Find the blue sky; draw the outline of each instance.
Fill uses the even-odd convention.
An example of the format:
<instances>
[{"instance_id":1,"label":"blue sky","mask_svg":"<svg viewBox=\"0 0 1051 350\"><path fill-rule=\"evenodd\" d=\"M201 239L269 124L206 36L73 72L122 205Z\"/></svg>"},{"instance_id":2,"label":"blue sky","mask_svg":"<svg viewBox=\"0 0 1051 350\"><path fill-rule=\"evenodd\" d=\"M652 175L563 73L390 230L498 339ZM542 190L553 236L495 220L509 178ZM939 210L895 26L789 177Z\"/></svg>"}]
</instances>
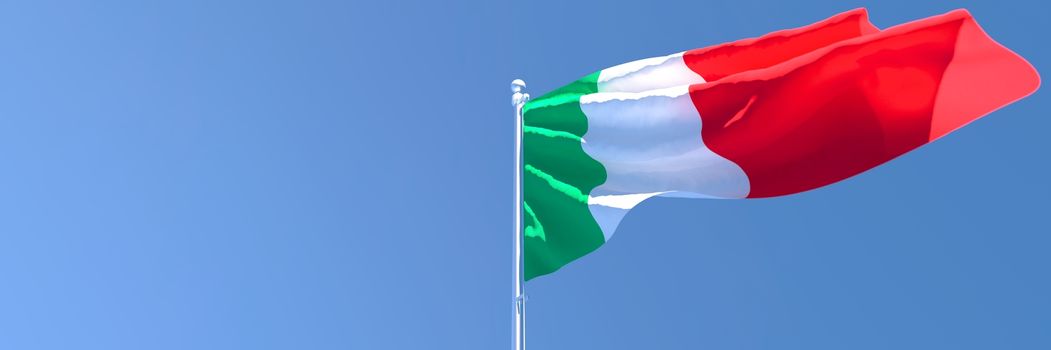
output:
<instances>
[{"instance_id":1,"label":"blue sky","mask_svg":"<svg viewBox=\"0 0 1051 350\"><path fill-rule=\"evenodd\" d=\"M513 122L508 82L523 77L535 96L606 66L803 25L851 8L867 6L874 24L884 27L965 6L989 33L1042 70L1049 65L1045 4L1016 2L878 1L767 2L719 1L370 2L354 1L7 2L0 5L0 343L2 349L496 349L510 346L511 185ZM628 215L614 238L601 249L556 273L529 282L529 346L533 349L930 349L1051 348L1051 257L1049 128L1047 93L1039 92L928 146L840 184L794 196L752 201L653 199Z\"/></svg>"}]
</instances>

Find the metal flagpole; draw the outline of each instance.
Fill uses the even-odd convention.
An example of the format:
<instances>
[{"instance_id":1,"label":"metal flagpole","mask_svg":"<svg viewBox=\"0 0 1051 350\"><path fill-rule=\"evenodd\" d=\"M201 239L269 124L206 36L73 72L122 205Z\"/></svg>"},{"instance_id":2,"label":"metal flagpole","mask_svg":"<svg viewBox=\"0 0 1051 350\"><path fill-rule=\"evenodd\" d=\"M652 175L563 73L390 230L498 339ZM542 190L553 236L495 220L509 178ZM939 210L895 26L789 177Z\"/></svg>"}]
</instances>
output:
<instances>
[{"instance_id":1,"label":"metal flagpole","mask_svg":"<svg viewBox=\"0 0 1051 350\"><path fill-rule=\"evenodd\" d=\"M512 100L515 110L515 173L514 177L515 185L514 198L515 202L514 207L514 235L513 274L514 278L513 287L514 345L513 350L525 350L525 304L526 300L523 283L522 272L522 262L523 242L521 214L522 215L522 131L523 123L522 110L524 105L529 99L529 94L524 92L525 82L520 79L514 79L511 84L511 89L513 93Z\"/></svg>"}]
</instances>

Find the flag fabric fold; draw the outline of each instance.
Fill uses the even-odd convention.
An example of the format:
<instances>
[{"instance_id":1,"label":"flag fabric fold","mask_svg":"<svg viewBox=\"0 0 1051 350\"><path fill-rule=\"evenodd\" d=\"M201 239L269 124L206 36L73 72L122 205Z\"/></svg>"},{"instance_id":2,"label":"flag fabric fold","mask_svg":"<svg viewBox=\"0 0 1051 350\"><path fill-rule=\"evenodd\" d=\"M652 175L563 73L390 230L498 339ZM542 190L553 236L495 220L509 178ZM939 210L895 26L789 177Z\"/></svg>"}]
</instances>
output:
<instances>
[{"instance_id":1,"label":"flag fabric fold","mask_svg":"<svg viewBox=\"0 0 1051 350\"><path fill-rule=\"evenodd\" d=\"M874 167L936 139L984 115L1033 93L1039 85L1039 75L1024 59L992 40L964 9L878 31L868 20L867 13L859 8L804 27L772 33L761 37L632 62L599 71L527 103L523 111L524 270L526 280L554 271L601 246L611 237L625 214L643 200L656 196L703 198L758 198L792 194L831 184Z\"/></svg>"}]
</instances>

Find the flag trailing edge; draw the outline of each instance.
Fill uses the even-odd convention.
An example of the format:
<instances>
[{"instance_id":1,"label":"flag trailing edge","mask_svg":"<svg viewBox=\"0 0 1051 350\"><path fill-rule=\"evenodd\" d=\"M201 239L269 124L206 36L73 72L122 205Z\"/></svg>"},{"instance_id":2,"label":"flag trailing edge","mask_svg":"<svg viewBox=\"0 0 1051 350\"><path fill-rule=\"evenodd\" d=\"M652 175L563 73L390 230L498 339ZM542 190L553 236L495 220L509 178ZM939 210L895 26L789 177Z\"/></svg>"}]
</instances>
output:
<instances>
[{"instance_id":1,"label":"flag trailing edge","mask_svg":"<svg viewBox=\"0 0 1051 350\"><path fill-rule=\"evenodd\" d=\"M527 103L523 111L524 270L526 280L554 271L600 246L612 236L624 214L643 200L655 196L702 198L759 198L792 194L831 184L874 167L936 139L995 110L1031 94L1039 85L1039 76L1029 62L992 40L964 9L880 30L871 24L864 9L856 9L804 27L771 33L765 36L623 64L596 72Z\"/></svg>"}]
</instances>

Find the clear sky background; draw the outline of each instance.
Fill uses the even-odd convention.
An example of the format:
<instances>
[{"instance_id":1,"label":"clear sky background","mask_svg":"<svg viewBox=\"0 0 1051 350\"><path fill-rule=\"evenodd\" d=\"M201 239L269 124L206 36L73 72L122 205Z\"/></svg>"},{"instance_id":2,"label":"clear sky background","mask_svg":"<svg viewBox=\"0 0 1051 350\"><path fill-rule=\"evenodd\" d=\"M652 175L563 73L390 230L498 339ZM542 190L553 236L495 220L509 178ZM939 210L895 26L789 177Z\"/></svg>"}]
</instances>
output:
<instances>
[{"instance_id":1,"label":"clear sky background","mask_svg":"<svg viewBox=\"0 0 1051 350\"><path fill-rule=\"evenodd\" d=\"M534 97L602 67L804 25L851 8L868 6L874 24L884 27L966 6L992 36L1049 74L1048 7L1041 2L982 1L528 1L514 2L286 1L40 1L0 2L0 349L500 349L510 347L513 117L508 86L511 78L524 78ZM847 181L796 196L746 201L655 199L631 212L609 244L559 272L528 283L530 349L1051 349L1051 209L1051 120L1046 89L923 148Z\"/></svg>"}]
</instances>

